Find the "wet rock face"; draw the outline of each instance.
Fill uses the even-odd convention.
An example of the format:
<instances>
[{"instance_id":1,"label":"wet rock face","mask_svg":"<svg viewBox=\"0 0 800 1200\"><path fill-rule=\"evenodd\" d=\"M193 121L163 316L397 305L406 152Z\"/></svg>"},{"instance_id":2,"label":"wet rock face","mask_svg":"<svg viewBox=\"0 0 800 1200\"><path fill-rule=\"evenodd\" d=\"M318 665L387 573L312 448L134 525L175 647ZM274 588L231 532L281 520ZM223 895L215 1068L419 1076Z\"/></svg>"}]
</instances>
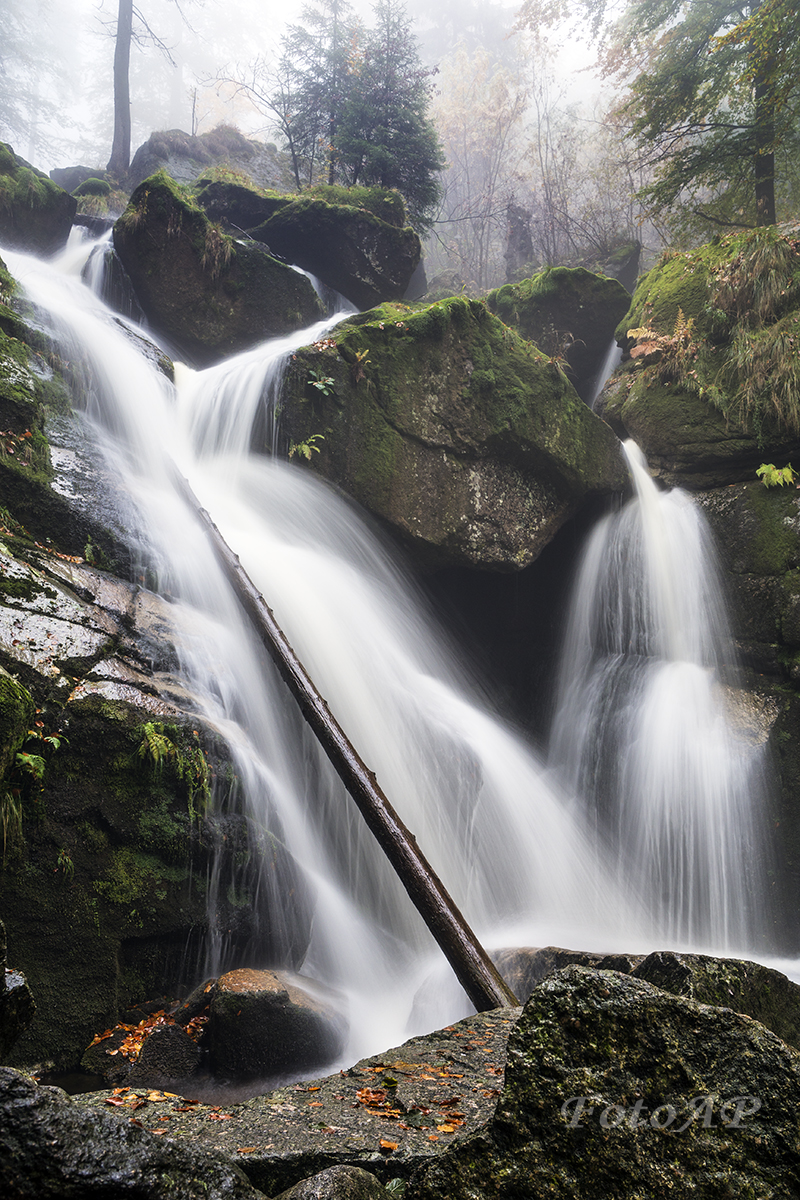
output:
<instances>
[{"instance_id":1,"label":"wet rock face","mask_svg":"<svg viewBox=\"0 0 800 1200\"><path fill-rule=\"evenodd\" d=\"M204 366L263 341L311 324L322 316L321 305L308 279L270 256L266 250L252 243L234 242L209 221L203 212L187 201L167 175L160 171L135 189L127 209L114 228L114 245L148 319L193 363Z\"/></svg>"},{"instance_id":2,"label":"wet rock face","mask_svg":"<svg viewBox=\"0 0 800 1200\"><path fill-rule=\"evenodd\" d=\"M312 982L278 972L240 969L230 972L219 979L210 994L209 1023L203 1035L203 1043L208 1044L212 1070L222 1078L251 1078L303 1072L333 1061L343 1048L346 1022L333 1005L333 998Z\"/></svg>"},{"instance_id":3,"label":"wet rock face","mask_svg":"<svg viewBox=\"0 0 800 1200\"><path fill-rule=\"evenodd\" d=\"M4 923L0 920L0 1061L4 1060L8 1052L32 1021L36 1010L35 1002L24 976L19 972L7 967L6 956L6 935Z\"/></svg>"},{"instance_id":4,"label":"wet rock face","mask_svg":"<svg viewBox=\"0 0 800 1200\"><path fill-rule=\"evenodd\" d=\"M281 424L290 441L302 445L321 433L309 452L310 466L356 499L397 534L426 567L458 565L510 571L526 567L588 497L624 490L628 482L617 438L587 408L555 364L507 328L480 303L459 298L439 302L420 312L388 305L340 324L324 345L297 352L285 381Z\"/></svg>"},{"instance_id":5,"label":"wet rock face","mask_svg":"<svg viewBox=\"0 0 800 1200\"><path fill-rule=\"evenodd\" d=\"M376 188L347 189L321 186L299 197L260 196L257 192L237 184L216 181L202 188L198 199L212 219L224 221L270 247L270 251L312 273L359 308L366 309L390 299L404 297L422 255L418 235L405 224L405 210L399 194Z\"/></svg>"},{"instance_id":6,"label":"wet rock face","mask_svg":"<svg viewBox=\"0 0 800 1200\"><path fill-rule=\"evenodd\" d=\"M796 1151L796 1112L800 1097L800 1056L759 1023L725 1009L666 994L646 982L608 971L569 966L536 987L509 1039L506 1084L493 1119L484 1132L449 1150L410 1181L407 1200L457 1200L478 1195L497 1197L545 1197L612 1196L628 1200L641 1196L690 1195L698 1200L717 1200L721 1197L791 1195L800 1188L800 1168Z\"/></svg>"},{"instance_id":7,"label":"wet rock face","mask_svg":"<svg viewBox=\"0 0 800 1200\"><path fill-rule=\"evenodd\" d=\"M80 1110L58 1088L40 1087L30 1079L8 1068L0 1068L0 1191L11 1200L55 1198L128 1197L134 1200L259 1200L263 1194L252 1187L238 1167L211 1153L154 1136L131 1124L124 1125L103 1113Z\"/></svg>"},{"instance_id":8,"label":"wet rock face","mask_svg":"<svg viewBox=\"0 0 800 1200\"><path fill-rule=\"evenodd\" d=\"M0 243L12 248L46 256L57 253L66 243L77 208L77 201L46 176L17 156L9 145L0 142Z\"/></svg>"},{"instance_id":9,"label":"wet rock face","mask_svg":"<svg viewBox=\"0 0 800 1200\"><path fill-rule=\"evenodd\" d=\"M486 301L490 310L547 354L564 356L570 377L581 399L590 400L594 381L612 341L615 328L629 307L630 295L618 280L604 277L581 268L545 268L529 279L506 285L489 293Z\"/></svg>"}]
</instances>

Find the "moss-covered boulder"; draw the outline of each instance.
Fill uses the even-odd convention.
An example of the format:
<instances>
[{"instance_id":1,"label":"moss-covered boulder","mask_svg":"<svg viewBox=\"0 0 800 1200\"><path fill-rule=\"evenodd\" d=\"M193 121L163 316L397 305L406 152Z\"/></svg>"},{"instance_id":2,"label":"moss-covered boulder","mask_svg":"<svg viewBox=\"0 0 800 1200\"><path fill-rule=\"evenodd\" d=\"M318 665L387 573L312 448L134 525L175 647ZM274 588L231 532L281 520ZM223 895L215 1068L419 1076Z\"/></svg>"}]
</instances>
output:
<instances>
[{"instance_id":1,"label":"moss-covered boulder","mask_svg":"<svg viewBox=\"0 0 800 1200\"><path fill-rule=\"evenodd\" d=\"M672 1195L708 1200L729 1196L773 1197L800 1191L796 1114L800 1099L800 1055L759 1023L723 1007L713 1007L668 994L643 981L610 971L570 966L537 986L509 1039L505 1086L493 1118L483 1132L454 1146L410 1180L406 1200L471 1200L475 1197L545 1197L559 1199L610 1195L620 1200Z\"/></svg>"},{"instance_id":2,"label":"moss-covered boulder","mask_svg":"<svg viewBox=\"0 0 800 1200\"><path fill-rule=\"evenodd\" d=\"M767 453L774 462L791 460L800 453L800 358L795 347L800 336L800 243L796 228L781 227L728 236L686 254L669 253L639 282L630 309L618 327L617 337L629 356L602 398L599 410L620 435L634 438L644 451L652 468L666 481L694 488L713 487L749 478Z\"/></svg>"},{"instance_id":3,"label":"moss-covered boulder","mask_svg":"<svg viewBox=\"0 0 800 1200\"><path fill-rule=\"evenodd\" d=\"M583 268L548 267L528 279L506 285L489 293L486 299L489 309L524 337L534 342L549 355L563 355L570 376L579 395L587 402L591 399L595 380L611 344L615 328L629 307L630 295L618 280L595 274Z\"/></svg>"},{"instance_id":4,"label":"moss-covered boulder","mask_svg":"<svg viewBox=\"0 0 800 1200\"><path fill-rule=\"evenodd\" d=\"M482 303L455 297L419 311L388 305L343 323L323 343L297 352L286 379L281 421L296 456L343 489L384 522L429 565L461 564L499 570L518 570L533 560L561 525L589 496L623 490L628 479L613 432L586 408L556 363L502 324Z\"/></svg>"},{"instance_id":5,"label":"moss-covered boulder","mask_svg":"<svg viewBox=\"0 0 800 1200\"><path fill-rule=\"evenodd\" d=\"M206 365L272 337L307 326L322 315L321 305L308 279L273 257L260 246L231 239L182 193L178 186L162 171L142 183L133 193L128 208L114 226L114 245L130 278L142 309L154 326L196 364Z\"/></svg>"},{"instance_id":6,"label":"moss-covered boulder","mask_svg":"<svg viewBox=\"0 0 800 1200\"><path fill-rule=\"evenodd\" d=\"M399 193L378 188L351 188L319 186L294 198L265 194L239 184L213 180L199 189L198 200L214 220L224 220L269 246L270 251L313 274L362 310L405 295L422 254L418 236L406 223L405 207Z\"/></svg>"},{"instance_id":7,"label":"moss-covered boulder","mask_svg":"<svg viewBox=\"0 0 800 1200\"><path fill-rule=\"evenodd\" d=\"M46 256L54 254L65 246L77 208L77 201L45 175L17 156L9 145L0 142L0 243L8 247Z\"/></svg>"}]
</instances>

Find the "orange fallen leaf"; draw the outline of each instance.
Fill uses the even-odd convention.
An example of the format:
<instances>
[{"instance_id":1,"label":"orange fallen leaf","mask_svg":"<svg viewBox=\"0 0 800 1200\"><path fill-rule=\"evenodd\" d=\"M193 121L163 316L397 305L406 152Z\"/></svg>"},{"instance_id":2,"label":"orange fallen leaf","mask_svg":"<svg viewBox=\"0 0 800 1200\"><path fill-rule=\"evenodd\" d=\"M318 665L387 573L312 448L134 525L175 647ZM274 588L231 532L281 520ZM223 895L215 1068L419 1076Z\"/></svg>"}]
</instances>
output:
<instances>
[{"instance_id":1,"label":"orange fallen leaf","mask_svg":"<svg viewBox=\"0 0 800 1200\"><path fill-rule=\"evenodd\" d=\"M392 1152L398 1148L399 1143L381 1139L379 1144L382 1151L388 1152Z\"/></svg>"},{"instance_id":2,"label":"orange fallen leaf","mask_svg":"<svg viewBox=\"0 0 800 1200\"><path fill-rule=\"evenodd\" d=\"M455 1132L455 1126L451 1124L441 1124L436 1127L439 1132L446 1133L450 1134Z\"/></svg>"},{"instance_id":3,"label":"orange fallen leaf","mask_svg":"<svg viewBox=\"0 0 800 1200\"><path fill-rule=\"evenodd\" d=\"M236 1149L238 1153L246 1154L256 1152L257 1147L241 1147Z\"/></svg>"}]
</instances>

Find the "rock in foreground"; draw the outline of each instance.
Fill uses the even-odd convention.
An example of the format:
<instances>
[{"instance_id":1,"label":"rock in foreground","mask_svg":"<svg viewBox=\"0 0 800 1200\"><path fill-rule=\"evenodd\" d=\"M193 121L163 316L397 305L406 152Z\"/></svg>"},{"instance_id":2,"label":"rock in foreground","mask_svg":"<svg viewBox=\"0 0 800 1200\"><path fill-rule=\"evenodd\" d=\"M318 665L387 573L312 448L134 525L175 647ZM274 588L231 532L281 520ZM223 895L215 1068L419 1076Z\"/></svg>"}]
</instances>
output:
<instances>
[{"instance_id":1,"label":"rock in foreground","mask_svg":"<svg viewBox=\"0 0 800 1200\"><path fill-rule=\"evenodd\" d=\"M0 1191L7 1200L29 1197L41 1200L56 1196L61 1200L120 1197L138 1200L258 1200L263 1195L253 1188L238 1168L209 1152L160 1139L131 1123L122 1124L106 1114L81 1110L57 1088L39 1087L34 1081L10 1069L0 1067Z\"/></svg>"},{"instance_id":2,"label":"rock in foreground","mask_svg":"<svg viewBox=\"0 0 800 1200\"><path fill-rule=\"evenodd\" d=\"M406 1200L531 1197L542 1198L614 1197L618 1200L668 1196L706 1200L728 1197L781 1197L800 1194L800 1157L797 1146L797 1113L800 1102L800 1056L759 1023L730 1011L667 994L640 980L609 971L570 966L544 981L533 993L509 1039L506 1084L492 1121L485 1129L419 1171L405 1192Z\"/></svg>"}]
</instances>

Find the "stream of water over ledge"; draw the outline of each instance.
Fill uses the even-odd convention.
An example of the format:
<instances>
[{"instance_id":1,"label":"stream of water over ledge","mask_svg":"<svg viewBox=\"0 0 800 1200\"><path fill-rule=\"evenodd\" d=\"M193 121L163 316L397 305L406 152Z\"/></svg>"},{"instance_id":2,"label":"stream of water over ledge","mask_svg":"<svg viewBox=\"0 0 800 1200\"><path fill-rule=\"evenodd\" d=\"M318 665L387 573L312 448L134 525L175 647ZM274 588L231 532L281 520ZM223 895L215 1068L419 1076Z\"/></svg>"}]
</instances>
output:
<instances>
[{"instance_id":1,"label":"stream of water over ledge","mask_svg":"<svg viewBox=\"0 0 800 1200\"><path fill-rule=\"evenodd\" d=\"M317 894L312 939L302 970L346 996L350 1028L349 1062L466 1014L468 1003L346 792L301 720L233 595L194 515L172 484L176 465L264 596L317 687L486 947L562 945L607 951L680 947L743 952L755 946L766 917L762 897L758 753L736 737L723 698L725 623L701 516L684 493L658 494L635 450L630 452L638 493L621 512L602 521L588 548L570 625L549 764L486 707L468 674L454 658L389 551L355 507L301 467L251 452L253 430L270 428L282 366L293 349L322 337L332 321L266 344L204 372L177 371L177 390L140 350L121 322L80 279L88 247L49 265L9 252L3 256L30 300L48 315L67 356L87 364L86 414L135 516L131 537L170 598L182 671L200 711L230 745L251 818L290 849ZM222 932L212 936L205 970L212 973L225 956ZM284 897L269 897L266 873L255 904L283 904L287 925L294 916Z\"/></svg>"}]
</instances>

